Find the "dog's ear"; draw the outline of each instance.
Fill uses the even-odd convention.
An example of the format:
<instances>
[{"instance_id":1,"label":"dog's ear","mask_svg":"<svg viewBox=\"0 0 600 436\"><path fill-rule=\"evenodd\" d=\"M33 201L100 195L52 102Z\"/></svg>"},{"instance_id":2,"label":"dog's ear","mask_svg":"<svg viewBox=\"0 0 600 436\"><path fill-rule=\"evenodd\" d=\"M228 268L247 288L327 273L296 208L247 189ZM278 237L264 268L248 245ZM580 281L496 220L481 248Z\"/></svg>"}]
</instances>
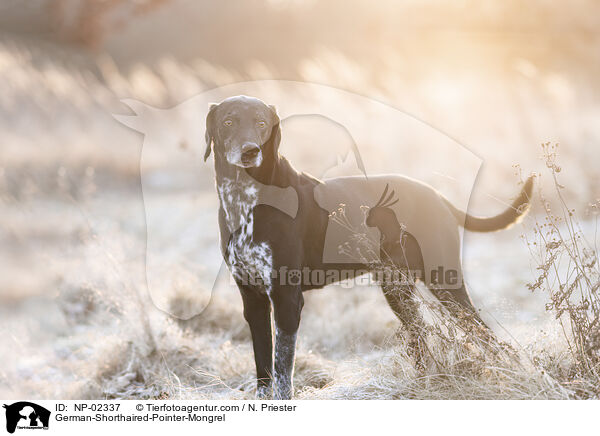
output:
<instances>
[{"instance_id":1,"label":"dog's ear","mask_svg":"<svg viewBox=\"0 0 600 436\"><path fill-rule=\"evenodd\" d=\"M215 134L214 136L215 128L214 122L215 114L215 110L218 105L217 103L209 103L209 111L206 118L206 130L205 134L206 148L204 156L204 161L206 161L211 154L212 144L214 140Z\"/></svg>"},{"instance_id":2,"label":"dog's ear","mask_svg":"<svg viewBox=\"0 0 600 436\"><path fill-rule=\"evenodd\" d=\"M278 153L279 146L281 141L281 136L280 119L277 113L276 107L273 105L269 105L270 110L271 108L273 119L273 125L270 138L269 140L272 144L273 152L273 156L276 157Z\"/></svg>"}]
</instances>

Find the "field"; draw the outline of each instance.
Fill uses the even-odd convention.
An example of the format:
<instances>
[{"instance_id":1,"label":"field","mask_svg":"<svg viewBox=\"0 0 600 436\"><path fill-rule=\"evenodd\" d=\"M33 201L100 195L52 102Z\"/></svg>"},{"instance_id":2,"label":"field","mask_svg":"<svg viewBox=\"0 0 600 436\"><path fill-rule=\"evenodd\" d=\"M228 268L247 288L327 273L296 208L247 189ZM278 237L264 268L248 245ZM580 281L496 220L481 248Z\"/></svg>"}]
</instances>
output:
<instances>
[{"instance_id":1,"label":"field","mask_svg":"<svg viewBox=\"0 0 600 436\"><path fill-rule=\"evenodd\" d=\"M206 11L227 18L230 6L207 8L179 0L112 32L100 46L91 49L4 29L0 37L0 328L0 398L90 398L240 399L254 397L254 365L249 331L243 318L241 298L222 269L211 294L199 291L201 271L220 266L216 212L217 201L211 165L202 163L206 102L246 90L265 96L287 117L317 101L344 120L345 130L323 118L288 119L284 122L282 150L299 168L321 177L357 167L355 162L345 162L349 131L361 150L368 171L407 173L435 186L477 215L497 214L518 190L521 175L540 173L530 217L509 230L492 234L464 234L463 265L474 303L500 339L512 345L515 355L491 353L467 335L453 346L430 339L437 362L422 375L413 368L400 327L377 286L332 286L307 294L299 336L295 380L297 399L547 399L598 398L597 366L585 372L572 349L574 329L567 312L558 320L549 305L560 281L548 279L532 291L548 253L535 244L537 223L545 223L544 198L556 214L575 207L575 213L556 226L567 235L575 221L591 250L597 254L597 208L591 206L600 196L600 85L600 37L592 3L583 1L567 11L540 1L538 13L518 13L518 2L486 2L466 17L444 2L407 2L392 15L387 1L374 11L354 2L348 17L364 16L353 43L342 31L346 19L326 27L334 6L266 3L265 27L282 33L284 20L295 31L274 42L258 31L235 36L236 19L219 26L203 18ZM559 144L560 188L556 187L541 144ZM591 281L582 291L597 305L597 262L587 273ZM558 278L571 274L569 257L554 259ZM176 30L172 20L188 15L190 20ZM145 136L121 124L136 125L133 109ZM254 17L251 6L241 6L240 16ZM152 36L155 28L170 30L167 37ZM230 50L213 50L216 39ZM303 83L320 84L306 94Z\"/></svg>"}]
</instances>

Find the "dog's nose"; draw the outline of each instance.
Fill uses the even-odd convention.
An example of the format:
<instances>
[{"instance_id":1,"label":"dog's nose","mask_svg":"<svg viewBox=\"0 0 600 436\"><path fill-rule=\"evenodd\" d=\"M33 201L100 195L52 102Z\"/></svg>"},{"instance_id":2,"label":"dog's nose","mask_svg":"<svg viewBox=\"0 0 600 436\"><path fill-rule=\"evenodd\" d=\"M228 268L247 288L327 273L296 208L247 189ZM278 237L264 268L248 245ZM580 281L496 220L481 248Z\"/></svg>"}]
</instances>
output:
<instances>
[{"instance_id":1,"label":"dog's nose","mask_svg":"<svg viewBox=\"0 0 600 436\"><path fill-rule=\"evenodd\" d=\"M245 160L251 159L255 158L258 154L260 150L260 149L257 144L253 143L245 143L242 147L242 158Z\"/></svg>"}]
</instances>

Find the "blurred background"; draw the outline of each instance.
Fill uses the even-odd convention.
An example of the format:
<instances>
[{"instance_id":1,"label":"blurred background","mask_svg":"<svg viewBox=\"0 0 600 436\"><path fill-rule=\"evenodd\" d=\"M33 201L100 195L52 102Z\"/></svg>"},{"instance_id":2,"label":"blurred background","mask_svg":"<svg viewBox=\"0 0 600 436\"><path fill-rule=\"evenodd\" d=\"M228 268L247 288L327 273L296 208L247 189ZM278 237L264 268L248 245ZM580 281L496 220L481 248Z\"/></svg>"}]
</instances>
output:
<instances>
[{"instance_id":1,"label":"blurred background","mask_svg":"<svg viewBox=\"0 0 600 436\"><path fill-rule=\"evenodd\" d=\"M372 2L295 0L208 1L176 0L0 0L0 327L4 340L0 347L0 397L56 398L177 397L237 398L251 395L253 362L239 297L224 278L205 315L183 324L153 308L145 286L146 219L140 181L143 136L116 121L112 114L132 114L120 99L134 99L164 110L214 88L243 81L277 79L328 85L384 103L429 127L436 135L452 138L483 161L470 201L470 212L492 216L518 191L519 175L543 170L541 143L558 143L565 196L587 224L587 205L600 196L600 4L591 0L568 2L500 0L413 0ZM333 288L308 296L299 348L298 384L306 397L367 396L364 390L348 388L344 373L368 372L374 378L396 322L377 289L353 290ZM465 235L465 269L476 303L515 337L530 339L556 329L544 312L544 303L525 288L533 276L527 247L518 236L528 232L527 222L499 235ZM208 208L216 204L213 185L191 186L181 182L177 165L166 165L174 149L182 160L201 159L205 145L176 133L194 127L203 135L203 113L193 120L181 119L172 116L170 148L152 159L167 217L171 202L192 197ZM170 311L184 316L196 303L192 277L199 261L189 260L172 270ZM174 247L181 258L194 259L215 255L216 237L198 243L204 224L201 219ZM423 144L407 135L395 151L407 166ZM327 314L337 310L340 297L345 302L335 328L327 327ZM293 161L310 172L315 155L307 152ZM536 322L535 334L522 328ZM316 151L323 144L316 139L312 146ZM449 169L461 163L448 160Z\"/></svg>"}]
</instances>

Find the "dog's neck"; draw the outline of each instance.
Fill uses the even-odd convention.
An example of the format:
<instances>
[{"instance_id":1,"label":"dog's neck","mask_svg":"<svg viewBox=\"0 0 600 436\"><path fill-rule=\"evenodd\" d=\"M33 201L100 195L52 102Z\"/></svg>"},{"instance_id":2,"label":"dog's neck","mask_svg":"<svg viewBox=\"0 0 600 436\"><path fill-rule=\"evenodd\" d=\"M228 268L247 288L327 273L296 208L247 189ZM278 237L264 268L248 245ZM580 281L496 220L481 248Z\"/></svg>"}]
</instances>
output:
<instances>
[{"instance_id":1,"label":"dog's neck","mask_svg":"<svg viewBox=\"0 0 600 436\"><path fill-rule=\"evenodd\" d=\"M284 188L293 185L299 176L298 172L283 156L279 155L265 158L260 167L243 168L229 164L224 156L215 155L215 169L217 186L225 179L243 182L254 182L259 190L262 185Z\"/></svg>"},{"instance_id":2,"label":"dog's neck","mask_svg":"<svg viewBox=\"0 0 600 436\"><path fill-rule=\"evenodd\" d=\"M306 185L315 186L322 182L307 174L298 172L284 157L278 155L275 162L264 161L260 167L244 169L230 164L221 156L215 155L216 184L221 206L228 228L235 229L251 221L254 206L262 204L276 208L294 218L298 212L299 202L299 189Z\"/></svg>"},{"instance_id":3,"label":"dog's neck","mask_svg":"<svg viewBox=\"0 0 600 436\"><path fill-rule=\"evenodd\" d=\"M224 212L226 224L230 232L232 233L241 227L248 224L250 220L250 215L254 207L258 202L259 187L257 183L245 173L239 169L232 174L223 175L217 178L217 189L221 206Z\"/></svg>"},{"instance_id":4,"label":"dog's neck","mask_svg":"<svg viewBox=\"0 0 600 436\"><path fill-rule=\"evenodd\" d=\"M230 232L234 231L249 222L253 208L259 203L259 197L262 192L273 186L286 187L291 184L287 177L282 177L283 171L272 159L265 160L261 166L256 168L242 168L228 163L224 156L215 155L215 162L216 182L220 203L225 215L225 219ZM277 164L285 160L278 155Z\"/></svg>"}]
</instances>

